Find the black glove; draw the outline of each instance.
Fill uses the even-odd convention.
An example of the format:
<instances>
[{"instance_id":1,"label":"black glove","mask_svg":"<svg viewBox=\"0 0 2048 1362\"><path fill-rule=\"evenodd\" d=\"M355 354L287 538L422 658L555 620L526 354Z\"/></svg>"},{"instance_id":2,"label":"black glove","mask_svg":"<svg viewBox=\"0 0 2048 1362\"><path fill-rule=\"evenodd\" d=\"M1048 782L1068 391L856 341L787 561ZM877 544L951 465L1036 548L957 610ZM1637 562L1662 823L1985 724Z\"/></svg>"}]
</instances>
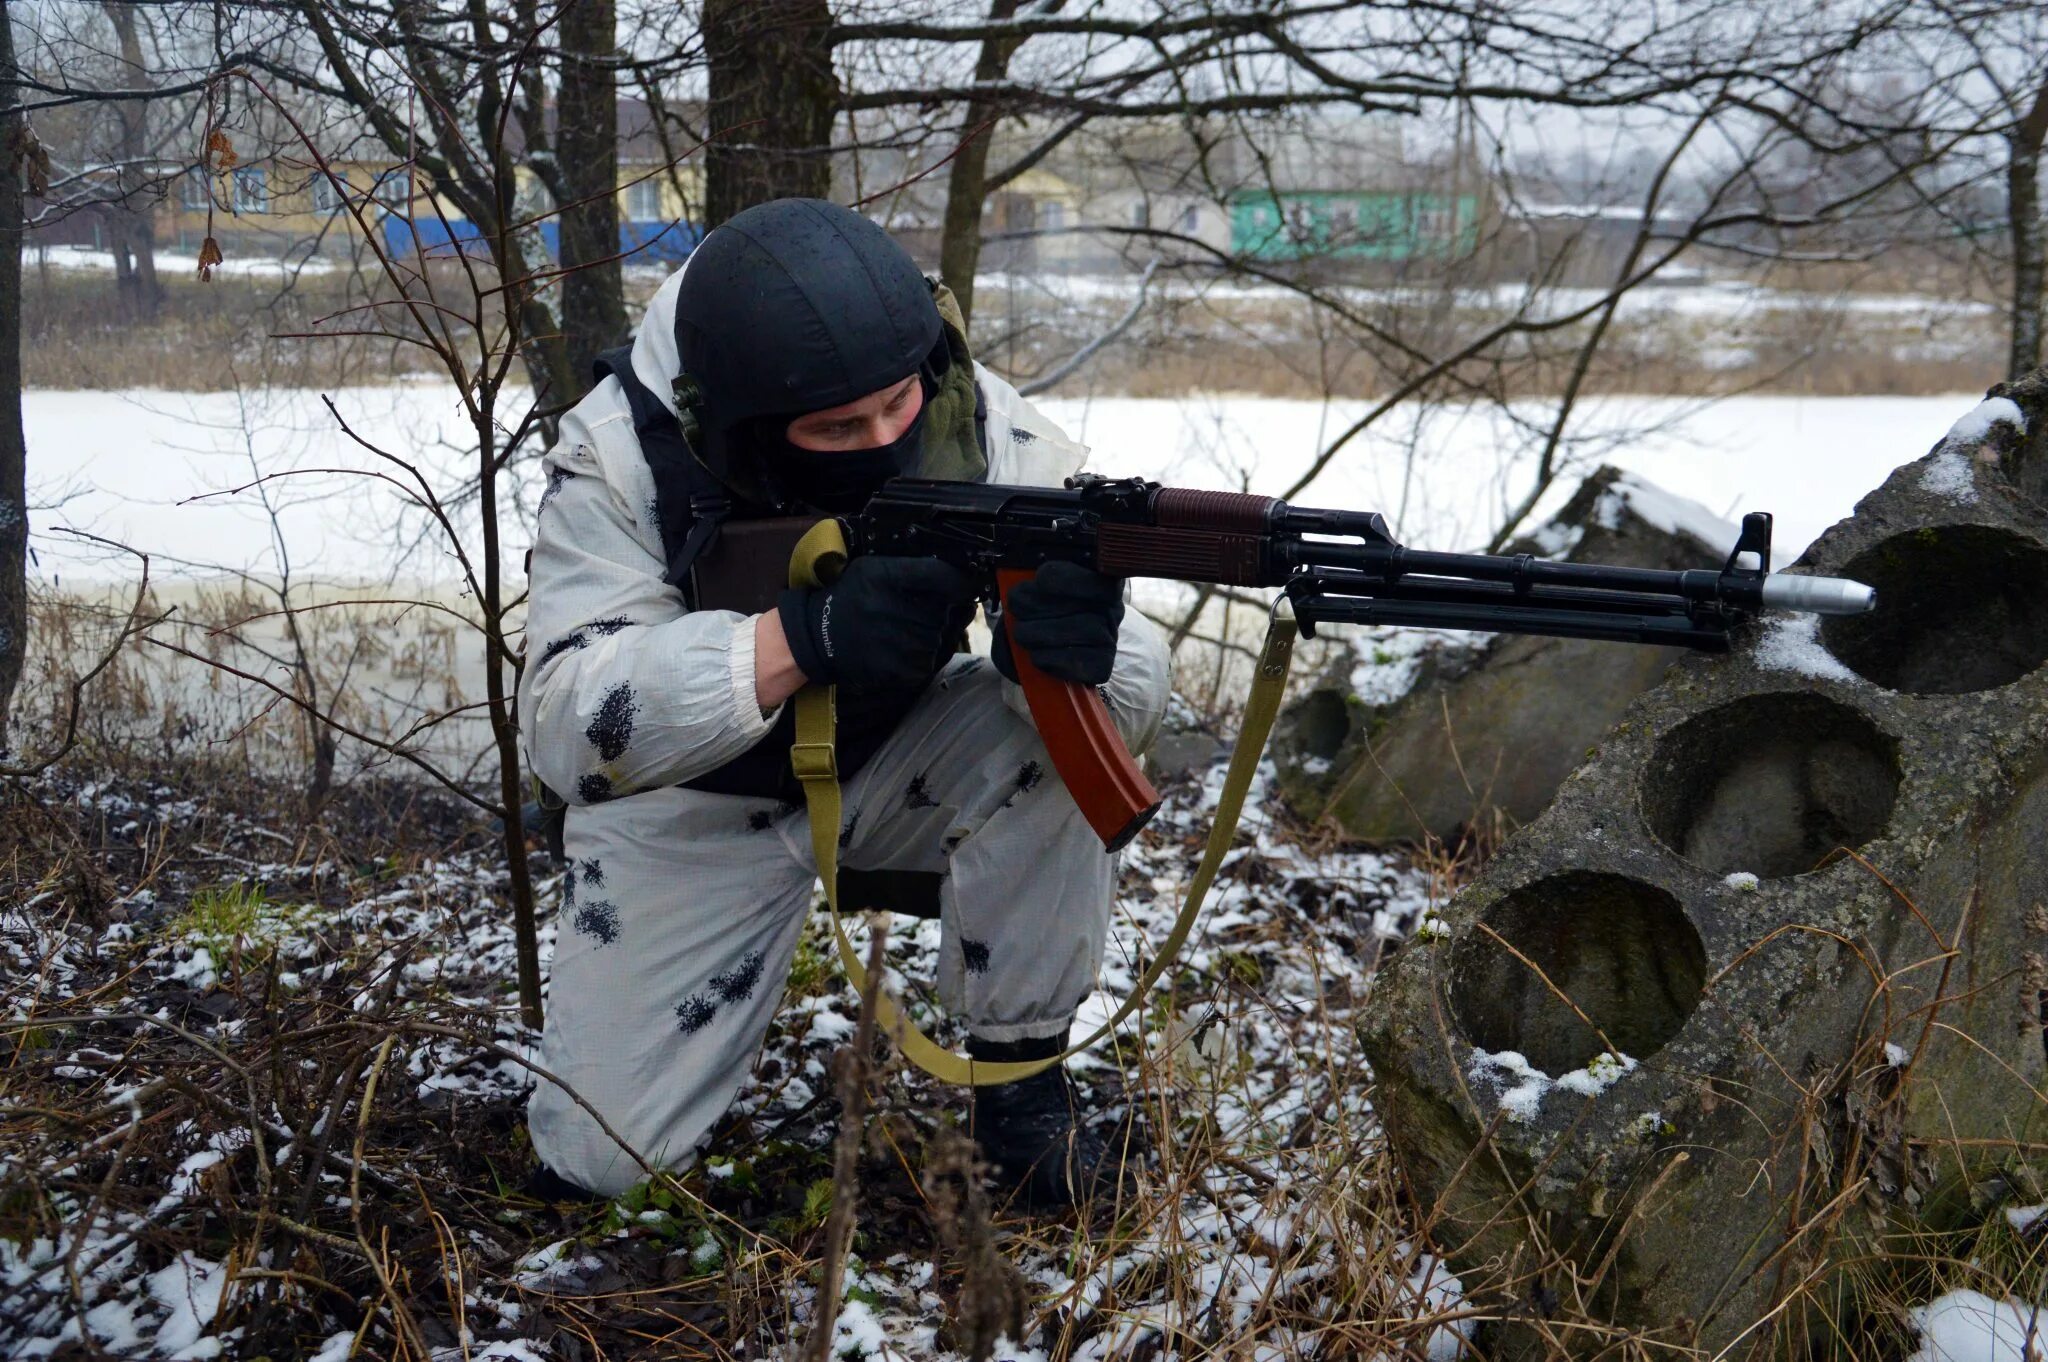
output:
<instances>
[{"instance_id":1,"label":"black glove","mask_svg":"<svg viewBox=\"0 0 2048 1362\"><path fill-rule=\"evenodd\" d=\"M1012 588L1005 609L1012 621L1016 643L1039 669L1057 680L1097 686L1109 680L1116 656L1119 628L1124 612L1124 579L1106 576L1075 564L1054 560L1041 567L1034 577ZM1009 628L995 628L992 655L998 670L1012 681L1018 680L1010 650Z\"/></svg>"},{"instance_id":2,"label":"black glove","mask_svg":"<svg viewBox=\"0 0 2048 1362\"><path fill-rule=\"evenodd\" d=\"M868 689L925 685L946 662L972 617L977 584L968 574L935 558L856 557L829 587L792 589L781 594L777 608L794 662L811 682Z\"/></svg>"}]
</instances>

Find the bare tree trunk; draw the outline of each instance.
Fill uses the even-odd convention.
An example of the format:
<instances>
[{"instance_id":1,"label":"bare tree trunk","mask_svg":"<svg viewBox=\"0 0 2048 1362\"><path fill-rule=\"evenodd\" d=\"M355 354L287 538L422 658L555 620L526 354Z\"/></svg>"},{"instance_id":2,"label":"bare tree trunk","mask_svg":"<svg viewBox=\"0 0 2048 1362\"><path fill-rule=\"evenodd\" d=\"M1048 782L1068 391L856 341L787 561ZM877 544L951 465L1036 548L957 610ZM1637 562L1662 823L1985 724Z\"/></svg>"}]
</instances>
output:
<instances>
[{"instance_id":1,"label":"bare tree trunk","mask_svg":"<svg viewBox=\"0 0 2048 1362\"><path fill-rule=\"evenodd\" d=\"M108 213L117 272L117 289L122 315L133 320L154 320L161 304L161 292L154 259L153 182L141 164L148 156L148 100L128 100L115 103L114 112L121 130L118 151L117 196ZM149 76L139 40L133 4L108 2L102 6L115 31L125 72L124 80L132 89L147 85Z\"/></svg>"},{"instance_id":2,"label":"bare tree trunk","mask_svg":"<svg viewBox=\"0 0 2048 1362\"><path fill-rule=\"evenodd\" d=\"M523 1023L537 1032L544 1021L537 942L537 919L522 816L524 803L515 695L505 687L508 669L516 676L519 662L506 636L497 491L496 427L491 406L486 402L477 407L476 435L478 442L483 588L487 706L498 763L502 840L511 882L518 986Z\"/></svg>"},{"instance_id":3,"label":"bare tree trunk","mask_svg":"<svg viewBox=\"0 0 2048 1362\"><path fill-rule=\"evenodd\" d=\"M702 24L708 71L710 145L706 157L706 227L717 225L747 207L783 196L826 198L830 191L830 142L838 91L831 60L831 15L827 0L705 0Z\"/></svg>"},{"instance_id":4,"label":"bare tree trunk","mask_svg":"<svg viewBox=\"0 0 2048 1362\"><path fill-rule=\"evenodd\" d=\"M961 135L963 142L951 161L941 237L940 273L959 305L964 320L971 326L975 278L981 245L981 224L986 191L986 171L991 134L987 125L999 113L992 100L970 99L964 112ZM984 38L973 77L978 86L1002 80L1020 40L1008 37ZM989 19L996 22L1012 18L1019 7L1018 0L990 0Z\"/></svg>"},{"instance_id":5,"label":"bare tree trunk","mask_svg":"<svg viewBox=\"0 0 2048 1362\"><path fill-rule=\"evenodd\" d=\"M591 364L598 353L624 341L627 335L619 247L617 108L616 76L610 62L616 51L616 0L567 0L559 28L562 58L557 145L564 194L560 201L560 262L563 269L563 327L569 365L576 387L561 399L574 399L589 382Z\"/></svg>"},{"instance_id":6,"label":"bare tree trunk","mask_svg":"<svg viewBox=\"0 0 2048 1362\"><path fill-rule=\"evenodd\" d=\"M18 111L20 92L12 30L15 0L0 0L0 752L8 749L7 729L12 697L21 674L27 641L26 588L27 512L25 486L26 452L21 400L22 244L24 203L23 184L26 120Z\"/></svg>"},{"instance_id":7,"label":"bare tree trunk","mask_svg":"<svg viewBox=\"0 0 2048 1362\"><path fill-rule=\"evenodd\" d=\"M2039 187L2040 165L2044 141L2048 141L2048 82L2038 90L2030 109L2008 135L2008 217L2012 251L2013 292L2008 380L2018 380L2041 365L2043 345L2044 235Z\"/></svg>"}]
</instances>

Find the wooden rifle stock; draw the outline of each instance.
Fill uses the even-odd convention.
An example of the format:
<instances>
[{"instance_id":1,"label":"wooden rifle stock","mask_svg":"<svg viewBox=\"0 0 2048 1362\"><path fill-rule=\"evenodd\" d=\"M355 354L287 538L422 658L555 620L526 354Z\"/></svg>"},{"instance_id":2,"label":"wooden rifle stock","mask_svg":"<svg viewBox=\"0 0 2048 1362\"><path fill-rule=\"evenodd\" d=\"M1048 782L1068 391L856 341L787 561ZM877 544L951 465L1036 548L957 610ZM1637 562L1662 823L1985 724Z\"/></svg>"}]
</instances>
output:
<instances>
[{"instance_id":1,"label":"wooden rifle stock","mask_svg":"<svg viewBox=\"0 0 2048 1362\"><path fill-rule=\"evenodd\" d=\"M1056 769L1083 816L1109 852L1118 850L1132 839L1160 807L1160 796L1143 774L1115 728L1103 698L1093 686L1056 680L1037 668L1010 632L1008 638L1011 658L1035 724ZM998 569L996 576L1006 632L1011 626L1008 604L1011 588L1035 575L1027 569Z\"/></svg>"}]
</instances>

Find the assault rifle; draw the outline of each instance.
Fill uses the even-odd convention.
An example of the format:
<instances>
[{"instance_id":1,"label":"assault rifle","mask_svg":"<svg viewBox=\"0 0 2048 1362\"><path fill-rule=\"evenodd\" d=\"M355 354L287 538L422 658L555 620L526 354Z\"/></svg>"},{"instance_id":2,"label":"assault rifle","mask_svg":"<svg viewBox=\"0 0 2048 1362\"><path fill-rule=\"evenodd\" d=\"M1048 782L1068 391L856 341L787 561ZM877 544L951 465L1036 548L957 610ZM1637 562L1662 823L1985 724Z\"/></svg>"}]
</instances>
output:
<instances>
[{"instance_id":1,"label":"assault rifle","mask_svg":"<svg viewBox=\"0 0 2048 1362\"><path fill-rule=\"evenodd\" d=\"M1501 556L1424 551L1399 545L1379 513L1304 508L1260 495L1162 487L1149 481L1082 475L1058 489L902 478L890 480L860 513L843 520L848 555L934 556L986 578L999 599L1046 562L1065 560L1111 575L1255 588L1279 588L1303 637L1325 624L1405 625L1671 645L1724 653L1735 627L1764 608L1852 616L1874 608L1875 591L1848 579L1770 573L1771 515L1748 513L1728 559L1719 569L1661 570L1554 562L1528 554ZM1125 749L1096 690L1048 678L1014 645L1011 652L1036 725L1058 770L1092 828L1112 851L1129 840L1158 808L1158 796Z\"/></svg>"}]
</instances>

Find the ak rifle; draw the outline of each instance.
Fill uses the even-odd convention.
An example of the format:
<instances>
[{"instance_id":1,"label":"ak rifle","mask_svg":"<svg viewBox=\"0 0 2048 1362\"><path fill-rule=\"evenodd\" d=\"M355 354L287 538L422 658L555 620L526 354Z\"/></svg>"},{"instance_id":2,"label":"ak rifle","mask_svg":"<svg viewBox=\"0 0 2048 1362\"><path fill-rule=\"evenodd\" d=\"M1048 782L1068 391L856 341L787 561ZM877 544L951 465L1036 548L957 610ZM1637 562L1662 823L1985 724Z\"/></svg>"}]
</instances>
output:
<instances>
[{"instance_id":1,"label":"ak rifle","mask_svg":"<svg viewBox=\"0 0 2048 1362\"><path fill-rule=\"evenodd\" d=\"M1554 636L1727 651L1732 630L1764 609L1855 616L1875 607L1875 591L1852 580L1769 572L1772 518L1750 512L1725 563L1717 569L1664 570L1558 562L1528 554L1503 556L1426 551L1398 544L1380 513L1297 507L1275 498L1082 475L1057 489L904 478L888 481L860 513L843 519L848 555L936 556L983 578L998 601L1048 561L1067 561L1113 576L1280 590L1305 638L1325 624L1399 625ZM1158 808L1158 796L1126 750L1096 689L1046 677L1012 641L1012 654L1033 718L1057 769L1093 829L1112 850L1128 841Z\"/></svg>"}]
</instances>

